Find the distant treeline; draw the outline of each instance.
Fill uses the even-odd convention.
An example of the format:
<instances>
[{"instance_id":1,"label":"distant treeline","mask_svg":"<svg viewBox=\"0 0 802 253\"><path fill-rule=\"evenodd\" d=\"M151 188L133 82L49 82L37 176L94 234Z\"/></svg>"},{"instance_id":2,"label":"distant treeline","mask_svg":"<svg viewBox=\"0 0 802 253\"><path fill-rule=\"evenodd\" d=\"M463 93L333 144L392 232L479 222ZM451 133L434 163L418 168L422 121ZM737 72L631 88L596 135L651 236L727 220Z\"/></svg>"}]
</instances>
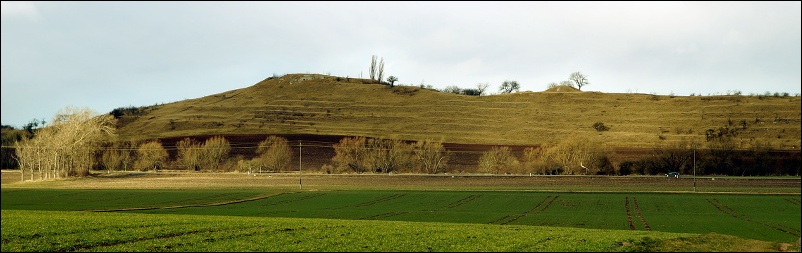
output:
<instances>
[{"instance_id":1,"label":"distant treeline","mask_svg":"<svg viewBox=\"0 0 802 253\"><path fill-rule=\"evenodd\" d=\"M756 146L747 150L735 150L726 138L717 136L702 144L688 142L654 148L648 155L638 159L612 163L609 158L612 153L602 145L582 138L569 139L557 144L526 148L514 153L509 147L497 146L483 152L472 162L477 165L471 169L457 169L449 164L456 152L445 149L442 143L432 140L418 141L357 137L348 137L331 146L335 154L328 163L321 164L318 171L324 173L425 173L430 174L449 173L527 174L552 175L660 175L671 172L690 175L769 176L799 176L802 157L799 151L775 150L767 146ZM103 142L91 154L92 158L83 160L95 170L180 170L226 172L275 172L295 170L292 159L298 155L285 138L277 136L270 136L260 143L252 155L232 155L231 146L224 136L214 136L203 140L185 138L174 146L166 147L158 140L139 142ZM19 169L20 154L15 147L36 137L35 128L32 134L26 130L3 126L2 137L2 166L6 169ZM36 161L47 162L53 157L59 157L57 149L50 149L40 140L36 146L28 145L27 158L25 173L31 175L45 167L55 171L55 167L39 165ZM75 176L69 173L61 176ZM75 155L67 156L74 160Z\"/></svg>"}]
</instances>

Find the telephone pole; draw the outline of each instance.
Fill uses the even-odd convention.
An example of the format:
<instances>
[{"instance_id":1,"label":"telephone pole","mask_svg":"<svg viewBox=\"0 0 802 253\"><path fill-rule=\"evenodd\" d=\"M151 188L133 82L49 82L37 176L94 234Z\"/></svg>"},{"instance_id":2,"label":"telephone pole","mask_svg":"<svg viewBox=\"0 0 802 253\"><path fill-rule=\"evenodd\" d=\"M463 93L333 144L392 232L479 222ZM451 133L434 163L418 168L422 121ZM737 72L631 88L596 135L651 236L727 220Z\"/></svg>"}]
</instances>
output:
<instances>
[{"instance_id":1,"label":"telephone pole","mask_svg":"<svg viewBox=\"0 0 802 253\"><path fill-rule=\"evenodd\" d=\"M302 180L301 176L302 172L302 142L303 141L299 140L299 189L303 188L302 187Z\"/></svg>"},{"instance_id":2,"label":"telephone pole","mask_svg":"<svg viewBox=\"0 0 802 253\"><path fill-rule=\"evenodd\" d=\"M693 150L693 192L696 192L696 145L694 145Z\"/></svg>"}]
</instances>

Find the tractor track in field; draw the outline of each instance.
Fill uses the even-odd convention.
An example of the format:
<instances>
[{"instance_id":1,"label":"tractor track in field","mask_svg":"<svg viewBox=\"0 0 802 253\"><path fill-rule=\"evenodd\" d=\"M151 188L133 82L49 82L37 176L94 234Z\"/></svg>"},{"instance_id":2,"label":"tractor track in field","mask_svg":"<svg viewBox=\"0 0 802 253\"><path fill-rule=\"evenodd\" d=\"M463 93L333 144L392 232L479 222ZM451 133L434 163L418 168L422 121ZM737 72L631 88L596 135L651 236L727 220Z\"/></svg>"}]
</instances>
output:
<instances>
[{"instance_id":1,"label":"tractor track in field","mask_svg":"<svg viewBox=\"0 0 802 253\"><path fill-rule=\"evenodd\" d=\"M360 219L362 220L374 220L386 218L401 215L409 213L405 211L399 211L397 212L391 212L375 215L369 217L363 218Z\"/></svg>"},{"instance_id":2,"label":"tractor track in field","mask_svg":"<svg viewBox=\"0 0 802 253\"><path fill-rule=\"evenodd\" d=\"M117 231L121 231L125 230L130 229L153 228L166 227L182 225L186 225L193 224L192 222L180 222L178 223L162 224L134 225L130 225L120 226L116 225L112 226L99 226L88 228L84 228L67 231L52 232L48 233L43 232L39 232L29 235L10 235L6 238L2 238L2 243L7 243L11 241L12 237L19 239L31 240L44 237L51 237L67 235L83 234L87 233L96 232L103 230L112 229Z\"/></svg>"},{"instance_id":3,"label":"tractor track in field","mask_svg":"<svg viewBox=\"0 0 802 253\"><path fill-rule=\"evenodd\" d=\"M481 195L472 194L464 198L454 202L448 204L440 208L441 209L445 209L452 208L465 204L474 200L480 197Z\"/></svg>"},{"instance_id":4,"label":"tractor track in field","mask_svg":"<svg viewBox=\"0 0 802 253\"><path fill-rule=\"evenodd\" d=\"M96 243L86 243L72 246L68 249L64 249L63 251L72 252L82 250L91 250L95 248L119 245L144 241L164 239L172 238L196 234L206 233L215 234L221 232L227 232L231 231L231 228L215 228L211 229L203 229L188 231L169 233L146 237L127 240L112 241ZM254 226L238 228L236 234L207 238L202 241L208 243L212 242L228 240L258 235L271 232L291 232L300 229L306 229L305 227L297 228L287 228L275 229L271 231L263 231L261 225ZM177 246L191 245L194 243L180 243L178 244L169 244L156 248L152 248L148 251L170 251ZM254 230L243 233L242 232L248 230ZM63 250L55 250L59 252Z\"/></svg>"},{"instance_id":5,"label":"tractor track in field","mask_svg":"<svg viewBox=\"0 0 802 253\"><path fill-rule=\"evenodd\" d=\"M651 231L651 229L649 225L646 221L639 207L638 201L636 197L633 197L634 208L635 208L637 215L641 221L644 227L647 231Z\"/></svg>"},{"instance_id":6,"label":"tractor track in field","mask_svg":"<svg viewBox=\"0 0 802 253\"><path fill-rule=\"evenodd\" d=\"M321 196L325 195L327 193L315 193L317 194L312 194L298 198L290 199L272 203L269 204L272 205L284 204L299 201L305 200Z\"/></svg>"},{"instance_id":7,"label":"tractor track in field","mask_svg":"<svg viewBox=\"0 0 802 253\"><path fill-rule=\"evenodd\" d=\"M635 223L634 225L633 219L630 208L630 204L629 197L626 197L625 200L625 206L626 214L630 230L636 230Z\"/></svg>"},{"instance_id":8,"label":"tractor track in field","mask_svg":"<svg viewBox=\"0 0 802 253\"><path fill-rule=\"evenodd\" d=\"M268 198L287 194L291 194L293 192L280 192L282 193L263 194L259 195L249 198L227 201L210 203L189 205L167 206L136 207L129 208L109 209L87 210L85 211L94 212L106 212L129 211L154 210L159 209L173 209L195 207L201 207L218 206L234 204L264 199ZM291 201L284 201L279 203L293 202Z\"/></svg>"},{"instance_id":9,"label":"tractor track in field","mask_svg":"<svg viewBox=\"0 0 802 253\"><path fill-rule=\"evenodd\" d=\"M784 200L788 201L789 202L798 206L800 205L800 200L791 198L785 198Z\"/></svg>"},{"instance_id":10,"label":"tractor track in field","mask_svg":"<svg viewBox=\"0 0 802 253\"><path fill-rule=\"evenodd\" d=\"M545 210L550 207L553 202L560 196L558 195L553 197L550 195L543 199L534 207L520 214L515 215L511 216L512 215L506 215L490 223L491 224L497 223L501 222L500 225L505 225L509 223L519 219L530 214L536 214L541 212ZM534 211L539 208L540 210Z\"/></svg>"},{"instance_id":11,"label":"tractor track in field","mask_svg":"<svg viewBox=\"0 0 802 253\"><path fill-rule=\"evenodd\" d=\"M632 205L630 205L630 201L629 197L625 197L625 208L628 222L630 230L637 230L634 220L633 215L633 209L636 214L641 222L645 230L652 231L650 227L642 213L639 207L638 201L636 197L632 197Z\"/></svg>"},{"instance_id":12,"label":"tractor track in field","mask_svg":"<svg viewBox=\"0 0 802 253\"><path fill-rule=\"evenodd\" d=\"M728 206L719 200L715 198L706 198L705 200L716 208L720 211L737 219L743 220L749 222L755 223L774 229L778 231L798 237L800 236L800 230L798 229L788 227L783 225L779 225L771 224L759 221L747 215L738 212Z\"/></svg>"},{"instance_id":13,"label":"tractor track in field","mask_svg":"<svg viewBox=\"0 0 802 253\"><path fill-rule=\"evenodd\" d=\"M362 207L371 206L380 203L388 201L402 197L408 194L394 194L392 195L373 200L354 205L356 207Z\"/></svg>"}]
</instances>

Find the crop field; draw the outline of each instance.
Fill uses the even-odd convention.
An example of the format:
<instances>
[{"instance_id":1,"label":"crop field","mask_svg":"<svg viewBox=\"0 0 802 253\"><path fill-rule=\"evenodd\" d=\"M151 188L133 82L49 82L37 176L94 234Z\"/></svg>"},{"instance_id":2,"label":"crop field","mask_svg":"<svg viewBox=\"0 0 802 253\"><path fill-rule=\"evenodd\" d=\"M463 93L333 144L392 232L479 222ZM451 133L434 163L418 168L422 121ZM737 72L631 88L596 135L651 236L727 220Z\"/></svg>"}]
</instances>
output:
<instances>
[{"instance_id":1,"label":"crop field","mask_svg":"<svg viewBox=\"0 0 802 253\"><path fill-rule=\"evenodd\" d=\"M787 192L786 185L765 188L763 193L755 193L754 181L742 180L726 185L727 192L666 191L670 186L656 184L656 189L641 185L635 191L605 191L526 190L522 182L507 181L493 186L476 177L473 187L459 188L457 184L439 188L428 185L427 180L445 180L451 177L421 177L410 187L387 185L379 187L385 177L367 177L372 188L349 183L354 177L327 177L327 182L309 175L303 188L275 179L299 182L296 176L275 176L219 175L228 187L201 185L197 187L165 187L172 181L182 185L192 185L182 180L202 182L215 181L212 175L140 175L155 183L133 187L117 183L137 180L125 177L91 178L36 182L4 183L2 189L2 251L530 251L799 251L800 209L799 179L790 179L798 192ZM564 177L547 179L565 182L558 187L577 187ZM395 177L402 182L416 177Z\"/></svg>"}]
</instances>

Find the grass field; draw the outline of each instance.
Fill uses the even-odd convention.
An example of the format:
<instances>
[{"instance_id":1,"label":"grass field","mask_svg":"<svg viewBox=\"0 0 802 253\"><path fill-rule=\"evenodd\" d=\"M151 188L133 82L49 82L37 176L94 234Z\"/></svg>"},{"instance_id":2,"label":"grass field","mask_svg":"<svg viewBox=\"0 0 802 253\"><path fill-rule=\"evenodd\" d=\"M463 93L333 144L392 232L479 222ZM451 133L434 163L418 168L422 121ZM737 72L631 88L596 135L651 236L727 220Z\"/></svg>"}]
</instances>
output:
<instances>
[{"instance_id":1,"label":"grass field","mask_svg":"<svg viewBox=\"0 0 802 253\"><path fill-rule=\"evenodd\" d=\"M14 173L3 172L2 223L3 251L458 251L799 251L800 207L799 179L784 179L796 184L797 193L777 186L763 188L763 193L744 194L758 189L751 180L731 180L728 193L718 192L666 191L670 185L657 185L653 188L633 182L641 191L628 191L626 185L606 192L526 189L525 177L496 178L488 177L443 177L349 176L329 177L306 175L308 183L299 188L297 175L194 174L147 173L39 182L13 182ZM541 177L541 182L551 181L554 187L576 187L587 183L575 177ZM398 184L387 184L386 178L394 179ZM445 179L461 180L447 185ZM599 178L589 180L612 181Z\"/></svg>"}]
</instances>

